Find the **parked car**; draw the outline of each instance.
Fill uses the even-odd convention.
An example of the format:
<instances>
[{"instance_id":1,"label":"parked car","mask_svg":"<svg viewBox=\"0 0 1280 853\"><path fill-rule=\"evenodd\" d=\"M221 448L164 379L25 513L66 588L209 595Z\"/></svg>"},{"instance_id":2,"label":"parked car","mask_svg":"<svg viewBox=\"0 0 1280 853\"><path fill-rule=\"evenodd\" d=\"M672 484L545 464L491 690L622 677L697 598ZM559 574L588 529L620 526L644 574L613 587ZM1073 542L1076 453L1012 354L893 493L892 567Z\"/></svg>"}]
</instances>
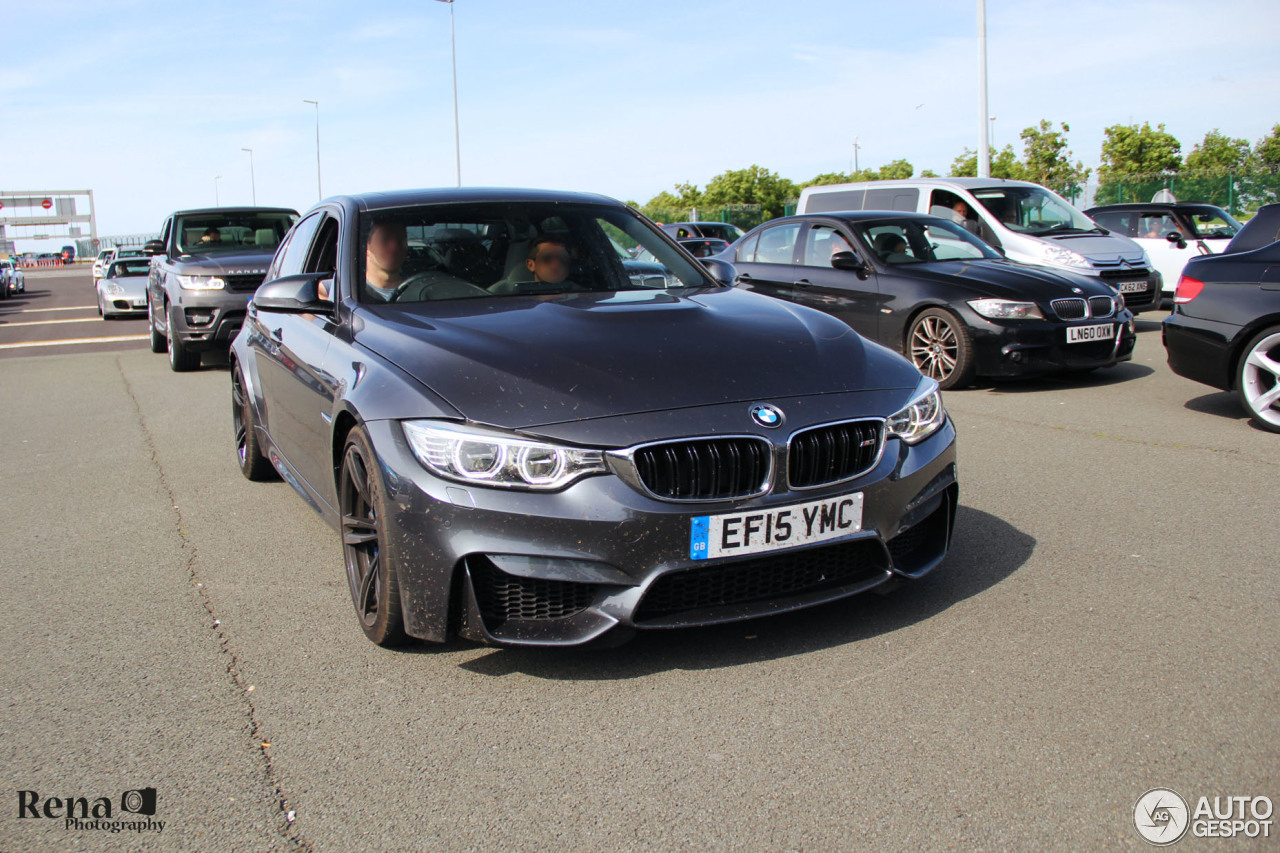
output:
<instances>
[{"instance_id":1,"label":"parked car","mask_svg":"<svg viewBox=\"0 0 1280 853\"><path fill-rule=\"evenodd\" d=\"M660 226L663 231L678 239L703 237L723 240L727 243L731 243L743 236L744 231L734 224L725 222L701 222L690 222L668 223Z\"/></svg>"},{"instance_id":2,"label":"parked car","mask_svg":"<svg viewBox=\"0 0 1280 853\"><path fill-rule=\"evenodd\" d=\"M144 258L119 259L111 262L104 276L96 282L98 314L107 319L128 314L145 312L147 308L147 286L150 270L150 259Z\"/></svg>"},{"instance_id":3,"label":"parked car","mask_svg":"<svg viewBox=\"0 0 1280 853\"><path fill-rule=\"evenodd\" d=\"M1237 391L1244 406L1255 423L1265 429L1280 433L1280 204L1266 205L1241 229L1221 254L1195 256L1187 262L1175 292L1173 312L1163 323L1163 338L1169 365L1175 373L1219 389Z\"/></svg>"},{"instance_id":4,"label":"parked car","mask_svg":"<svg viewBox=\"0 0 1280 853\"><path fill-rule=\"evenodd\" d=\"M162 226L160 238L145 244L144 251L155 255L151 265L147 302L151 352L169 354L170 368L177 373L199 368L203 352L228 349L243 321L248 300L263 280L275 250L299 214L288 208L245 207L184 210L171 214Z\"/></svg>"},{"instance_id":5,"label":"parked car","mask_svg":"<svg viewBox=\"0 0 1280 853\"><path fill-rule=\"evenodd\" d=\"M1096 222L1111 231L1129 238L1142 247L1162 277L1163 284L1162 299L1171 300L1183 268L1188 260L1198 254L1220 253L1240 229L1242 225L1223 209L1213 205L1189 203L1108 204L1090 209L1085 213Z\"/></svg>"},{"instance_id":6,"label":"parked car","mask_svg":"<svg viewBox=\"0 0 1280 853\"><path fill-rule=\"evenodd\" d=\"M938 381L943 389L965 386L977 376L1000 377L1087 371L1129 360L1136 340L1133 318L1110 286L1096 278L1008 260L956 223L930 215L890 211L863 211L789 216L757 226L720 257L735 266L739 287L830 313L870 339L908 356L923 374Z\"/></svg>"},{"instance_id":7,"label":"parked car","mask_svg":"<svg viewBox=\"0 0 1280 853\"><path fill-rule=\"evenodd\" d=\"M712 257L722 253L727 249L729 244L722 239L697 237L693 238L682 238L677 241L683 248L696 258ZM634 260L641 262L652 263L658 261L650 250L640 250L635 253Z\"/></svg>"},{"instance_id":8,"label":"parked car","mask_svg":"<svg viewBox=\"0 0 1280 853\"><path fill-rule=\"evenodd\" d=\"M95 286L97 281L104 274L106 266L114 257L115 247L111 247L100 250L92 265L92 276Z\"/></svg>"},{"instance_id":9,"label":"parked car","mask_svg":"<svg viewBox=\"0 0 1280 853\"><path fill-rule=\"evenodd\" d=\"M983 178L921 178L807 187L800 193L797 214L872 209L912 211L950 218L1011 259L1098 278L1120 291L1128 308L1134 312L1158 309L1162 281L1142 248L1129 239L1104 230L1060 196L1046 188L1030 182Z\"/></svg>"},{"instance_id":10,"label":"parked car","mask_svg":"<svg viewBox=\"0 0 1280 853\"><path fill-rule=\"evenodd\" d=\"M279 249L231 351L233 422L241 471L252 480L277 472L341 535L351 596L363 631L379 645L414 637L441 642L452 632L486 643L555 646L620 640L632 631L718 623L805 607L931 571L947 553L956 507L955 434L936 387L904 359L859 337L835 318L725 286L649 222L620 202L594 195L526 190L450 189L333 197L311 208ZM409 244L435 245L445 229L466 229L496 268L466 256L408 259ZM620 234L660 259L666 278L633 277L610 238Z\"/></svg>"},{"instance_id":11,"label":"parked car","mask_svg":"<svg viewBox=\"0 0 1280 853\"><path fill-rule=\"evenodd\" d=\"M25 293L25 276L23 270L13 258L0 259L0 298L6 298L13 294Z\"/></svg>"}]
</instances>

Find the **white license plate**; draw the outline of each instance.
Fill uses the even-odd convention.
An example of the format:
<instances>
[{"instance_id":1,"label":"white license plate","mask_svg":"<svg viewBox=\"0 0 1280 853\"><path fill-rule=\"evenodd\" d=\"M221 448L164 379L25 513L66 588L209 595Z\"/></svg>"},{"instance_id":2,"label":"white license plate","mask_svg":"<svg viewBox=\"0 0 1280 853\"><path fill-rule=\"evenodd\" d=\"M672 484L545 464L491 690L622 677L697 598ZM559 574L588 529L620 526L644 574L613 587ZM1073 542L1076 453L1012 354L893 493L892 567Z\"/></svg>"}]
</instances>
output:
<instances>
[{"instance_id":1,"label":"white license plate","mask_svg":"<svg viewBox=\"0 0 1280 853\"><path fill-rule=\"evenodd\" d=\"M1099 325L1067 327L1067 343L1089 342L1115 339L1116 327L1111 324L1103 324Z\"/></svg>"},{"instance_id":2,"label":"white license plate","mask_svg":"<svg viewBox=\"0 0 1280 853\"><path fill-rule=\"evenodd\" d=\"M1127 282L1121 282L1118 289L1122 294L1129 293L1139 293L1146 292L1148 288L1148 281L1129 281Z\"/></svg>"},{"instance_id":3,"label":"white license plate","mask_svg":"<svg viewBox=\"0 0 1280 853\"><path fill-rule=\"evenodd\" d=\"M133 307L141 309L141 308L145 308L147 303L145 299L137 299L133 301Z\"/></svg>"},{"instance_id":4,"label":"white license plate","mask_svg":"<svg viewBox=\"0 0 1280 853\"><path fill-rule=\"evenodd\" d=\"M862 530L864 496L861 492L792 506L692 518L690 558L696 560L761 553L834 539Z\"/></svg>"}]
</instances>

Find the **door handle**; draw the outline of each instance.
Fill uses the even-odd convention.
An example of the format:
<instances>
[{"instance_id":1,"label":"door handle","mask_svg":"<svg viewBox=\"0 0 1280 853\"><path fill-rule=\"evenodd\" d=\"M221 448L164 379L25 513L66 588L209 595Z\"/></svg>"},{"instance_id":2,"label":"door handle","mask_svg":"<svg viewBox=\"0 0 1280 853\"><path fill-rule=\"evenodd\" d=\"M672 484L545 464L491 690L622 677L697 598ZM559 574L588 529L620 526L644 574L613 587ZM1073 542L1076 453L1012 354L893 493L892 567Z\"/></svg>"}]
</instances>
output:
<instances>
[{"instance_id":1,"label":"door handle","mask_svg":"<svg viewBox=\"0 0 1280 853\"><path fill-rule=\"evenodd\" d=\"M738 281L749 282L753 280L749 274L741 273L736 276Z\"/></svg>"},{"instance_id":2,"label":"door handle","mask_svg":"<svg viewBox=\"0 0 1280 853\"><path fill-rule=\"evenodd\" d=\"M811 282L807 279L800 279L793 282L794 285L797 286L806 287L811 286Z\"/></svg>"}]
</instances>

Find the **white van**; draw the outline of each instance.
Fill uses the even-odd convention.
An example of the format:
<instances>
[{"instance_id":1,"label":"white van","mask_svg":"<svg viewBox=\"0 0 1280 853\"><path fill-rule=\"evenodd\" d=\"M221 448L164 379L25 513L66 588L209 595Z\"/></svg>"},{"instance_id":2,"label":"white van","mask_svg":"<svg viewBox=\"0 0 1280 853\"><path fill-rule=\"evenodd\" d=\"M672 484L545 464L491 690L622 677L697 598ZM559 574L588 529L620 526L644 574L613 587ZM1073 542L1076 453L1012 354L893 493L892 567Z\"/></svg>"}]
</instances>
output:
<instances>
[{"instance_id":1,"label":"white van","mask_svg":"<svg viewBox=\"0 0 1280 853\"><path fill-rule=\"evenodd\" d=\"M894 210L927 213L952 219L1014 260L1043 265L1100 278L1123 294L1127 306L1134 312L1159 308L1162 281L1145 251L1132 240L1103 229L1053 191L1031 182L984 178L920 178L806 187L801 193L796 213L808 214L849 210Z\"/></svg>"}]
</instances>

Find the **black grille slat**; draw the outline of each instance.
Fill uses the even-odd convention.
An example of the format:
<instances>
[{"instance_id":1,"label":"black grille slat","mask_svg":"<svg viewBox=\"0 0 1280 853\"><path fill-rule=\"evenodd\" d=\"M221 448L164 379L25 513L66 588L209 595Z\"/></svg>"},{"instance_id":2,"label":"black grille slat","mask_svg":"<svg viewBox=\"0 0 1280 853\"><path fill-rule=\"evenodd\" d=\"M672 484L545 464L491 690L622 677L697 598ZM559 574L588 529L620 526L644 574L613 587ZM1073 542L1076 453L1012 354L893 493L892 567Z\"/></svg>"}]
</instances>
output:
<instances>
[{"instance_id":1,"label":"black grille slat","mask_svg":"<svg viewBox=\"0 0 1280 853\"><path fill-rule=\"evenodd\" d=\"M223 276L225 283L226 290L233 292L246 292L255 291L263 282L265 275L231 275Z\"/></svg>"},{"instance_id":2,"label":"black grille slat","mask_svg":"<svg viewBox=\"0 0 1280 853\"><path fill-rule=\"evenodd\" d=\"M1051 301L1051 306L1058 317L1065 320L1084 319L1087 315L1087 302L1082 298L1065 298Z\"/></svg>"},{"instance_id":3,"label":"black grille slat","mask_svg":"<svg viewBox=\"0 0 1280 853\"><path fill-rule=\"evenodd\" d=\"M792 438L789 453L789 483L794 488L808 488L851 479L871 469L879 455L883 438L883 425L877 421L858 421L822 426L801 432Z\"/></svg>"},{"instance_id":4,"label":"black grille slat","mask_svg":"<svg viewBox=\"0 0 1280 853\"><path fill-rule=\"evenodd\" d=\"M1105 296L1089 297L1089 305L1092 316L1096 318L1102 318L1109 317L1114 311L1114 303L1111 297Z\"/></svg>"},{"instance_id":5,"label":"black grille slat","mask_svg":"<svg viewBox=\"0 0 1280 853\"><path fill-rule=\"evenodd\" d=\"M634 452L635 470L645 488L658 497L683 500L707 500L743 497L759 493L766 486L770 464L770 445L759 438L708 438L646 446Z\"/></svg>"},{"instance_id":6,"label":"black grille slat","mask_svg":"<svg viewBox=\"0 0 1280 853\"><path fill-rule=\"evenodd\" d=\"M728 564L671 573L659 578L646 593L634 616L637 623L695 610L759 602L782 596L811 593L847 585L871 578L887 569L884 550L876 540L864 539L851 542L749 559Z\"/></svg>"}]
</instances>

